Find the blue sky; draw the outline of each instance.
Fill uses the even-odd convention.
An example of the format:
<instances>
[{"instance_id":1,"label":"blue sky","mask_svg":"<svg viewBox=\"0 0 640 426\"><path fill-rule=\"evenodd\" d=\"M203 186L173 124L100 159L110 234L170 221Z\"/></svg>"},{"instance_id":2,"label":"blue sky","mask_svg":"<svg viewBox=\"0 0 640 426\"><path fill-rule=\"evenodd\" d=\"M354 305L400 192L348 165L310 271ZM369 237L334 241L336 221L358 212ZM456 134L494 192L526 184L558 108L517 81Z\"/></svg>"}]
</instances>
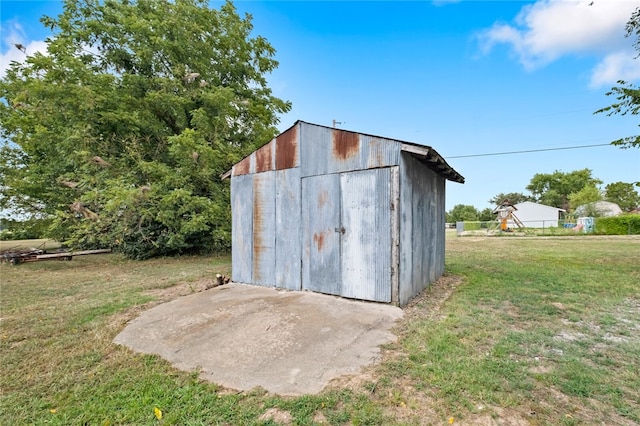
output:
<instances>
[{"instance_id":1,"label":"blue sky","mask_svg":"<svg viewBox=\"0 0 640 426\"><path fill-rule=\"evenodd\" d=\"M292 111L281 117L280 130L286 129L298 119L329 126L335 118L342 128L433 146L466 180L466 184L447 183L447 211L457 204L471 204L480 209L490 207L488 200L499 192L523 192L534 174L590 168L594 176L606 183L640 181L640 150L608 146L497 156L453 158L466 155L604 144L620 137L638 134L638 117L607 116L593 112L615 101L604 94L620 79L640 83L640 59L634 59L633 39L624 37L624 26L638 2L624 0L591 0L533 1L469 1L407 2L363 1L348 2L272 1L235 1L238 11L252 14L255 34L265 36L276 49L280 67L268 78L275 95L292 102ZM1 57L2 73L9 60L19 60L22 54L11 43L27 45L27 53L45 49L44 39L51 34L37 20L44 14L55 16L63 9L61 1L1 1Z\"/></svg>"}]
</instances>

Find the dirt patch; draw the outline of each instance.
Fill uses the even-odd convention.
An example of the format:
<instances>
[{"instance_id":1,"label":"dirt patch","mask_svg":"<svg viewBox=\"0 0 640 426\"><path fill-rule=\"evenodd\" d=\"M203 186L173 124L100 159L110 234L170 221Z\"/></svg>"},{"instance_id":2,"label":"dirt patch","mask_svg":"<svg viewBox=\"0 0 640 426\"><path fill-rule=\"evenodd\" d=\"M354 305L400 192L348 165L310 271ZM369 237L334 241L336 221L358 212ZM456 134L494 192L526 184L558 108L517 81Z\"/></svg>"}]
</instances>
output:
<instances>
[{"instance_id":1,"label":"dirt patch","mask_svg":"<svg viewBox=\"0 0 640 426\"><path fill-rule=\"evenodd\" d=\"M442 307L462 281L460 276L445 275L441 277L427 289L413 299L404 309L405 313L402 323L409 323L413 319L417 318L431 320L439 320L443 319L441 313Z\"/></svg>"},{"instance_id":2,"label":"dirt patch","mask_svg":"<svg viewBox=\"0 0 640 426\"><path fill-rule=\"evenodd\" d=\"M587 336L581 333L577 332L572 332L564 330L562 330L553 338L555 339L563 341L572 342L577 341L584 340L588 337Z\"/></svg>"},{"instance_id":3,"label":"dirt patch","mask_svg":"<svg viewBox=\"0 0 640 426\"><path fill-rule=\"evenodd\" d=\"M529 372L535 374L547 374L553 371L553 367L548 365L544 365L540 365L534 366L528 369Z\"/></svg>"},{"instance_id":4,"label":"dirt patch","mask_svg":"<svg viewBox=\"0 0 640 426\"><path fill-rule=\"evenodd\" d=\"M270 408L264 413L259 417L259 420L264 422L268 421L272 421L277 424L287 425L291 424L292 418L291 414L287 411L281 410L277 408Z\"/></svg>"},{"instance_id":5,"label":"dirt patch","mask_svg":"<svg viewBox=\"0 0 640 426\"><path fill-rule=\"evenodd\" d=\"M199 280L191 282L181 282L170 287L150 290L144 293L157 298L159 303L160 303L172 300L178 297L189 295L207 290L216 286L215 281L210 278L203 278Z\"/></svg>"},{"instance_id":6,"label":"dirt patch","mask_svg":"<svg viewBox=\"0 0 640 426\"><path fill-rule=\"evenodd\" d=\"M506 409L498 407L484 407L479 410L480 412L458 421L454 420L454 425L471 426L528 426L533 423L532 419L528 418L533 416L527 416L514 410Z\"/></svg>"},{"instance_id":7,"label":"dirt patch","mask_svg":"<svg viewBox=\"0 0 640 426\"><path fill-rule=\"evenodd\" d=\"M442 414L437 412L437 405L434 399L430 394L430 389L416 389L410 380L406 380L400 377L394 380L391 389L377 396L380 402L385 408L385 414L392 418L400 424L433 424L434 422L444 424L444 419Z\"/></svg>"},{"instance_id":8,"label":"dirt patch","mask_svg":"<svg viewBox=\"0 0 640 426\"><path fill-rule=\"evenodd\" d=\"M316 412L313 418L314 423L323 425L324 424L328 424L328 421L325 416L322 412L318 411L319 412Z\"/></svg>"}]
</instances>

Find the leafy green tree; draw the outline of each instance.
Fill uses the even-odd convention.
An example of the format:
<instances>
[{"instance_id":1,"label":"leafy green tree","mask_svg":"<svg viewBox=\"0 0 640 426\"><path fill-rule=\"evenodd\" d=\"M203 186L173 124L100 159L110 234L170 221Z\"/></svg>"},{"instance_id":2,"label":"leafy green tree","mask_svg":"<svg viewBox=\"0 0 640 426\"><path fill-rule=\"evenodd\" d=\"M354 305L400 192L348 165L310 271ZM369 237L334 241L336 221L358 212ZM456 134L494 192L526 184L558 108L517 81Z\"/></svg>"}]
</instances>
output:
<instances>
[{"instance_id":1,"label":"leafy green tree","mask_svg":"<svg viewBox=\"0 0 640 426\"><path fill-rule=\"evenodd\" d=\"M473 206L469 205L458 204L453 207L451 211L447 213L447 217L446 221L452 223L464 221L479 221L479 213L477 209Z\"/></svg>"},{"instance_id":2,"label":"leafy green tree","mask_svg":"<svg viewBox=\"0 0 640 426\"><path fill-rule=\"evenodd\" d=\"M491 221L495 220L496 216L496 215L493 214L493 210L490 208L486 208L479 212L479 216L478 216L480 221Z\"/></svg>"},{"instance_id":3,"label":"leafy green tree","mask_svg":"<svg viewBox=\"0 0 640 426\"><path fill-rule=\"evenodd\" d=\"M595 186L603 183L597 178L592 177L592 171L587 168L566 173L558 171L549 174L535 174L526 188L533 194L535 201L543 204L568 210L570 210L569 195L580 191L587 186Z\"/></svg>"},{"instance_id":4,"label":"leafy green tree","mask_svg":"<svg viewBox=\"0 0 640 426\"><path fill-rule=\"evenodd\" d=\"M615 203L624 211L630 211L640 206L640 196L631 183L617 182L606 185L605 190L605 200Z\"/></svg>"},{"instance_id":5,"label":"leafy green tree","mask_svg":"<svg viewBox=\"0 0 640 426\"><path fill-rule=\"evenodd\" d=\"M602 200L603 198L602 192L594 185L587 185L580 190L569 195L569 203L572 210L575 210L579 206Z\"/></svg>"},{"instance_id":6,"label":"leafy green tree","mask_svg":"<svg viewBox=\"0 0 640 426\"><path fill-rule=\"evenodd\" d=\"M517 192L515 193L500 193L496 195L488 201L490 204L498 206L505 200L509 200L509 203L516 204L527 201L534 201L534 197Z\"/></svg>"},{"instance_id":7,"label":"leafy green tree","mask_svg":"<svg viewBox=\"0 0 640 426\"><path fill-rule=\"evenodd\" d=\"M624 115L628 114L635 115L640 114L640 88L633 84L620 79L617 86L613 87L610 91L605 94L608 96L615 96L616 102L595 112L596 114L601 113L605 113L609 116L617 114ZM639 55L635 57L636 61L640 55L640 6L633 13L626 25L626 37L635 37L634 46ZM622 138L612 142L613 145L617 145L623 148L640 147L640 135L636 135Z\"/></svg>"},{"instance_id":8,"label":"leafy green tree","mask_svg":"<svg viewBox=\"0 0 640 426\"><path fill-rule=\"evenodd\" d=\"M24 221L21 221L4 218L0 218L0 240L11 240L34 239L41 238L49 224L47 221L36 219L32 219Z\"/></svg>"},{"instance_id":9,"label":"leafy green tree","mask_svg":"<svg viewBox=\"0 0 640 426\"><path fill-rule=\"evenodd\" d=\"M252 37L251 15L240 17L231 2L212 10L206 0L65 0L63 13L56 18L44 17L42 22L55 33L48 41L48 55L34 54L23 64L13 63L0 84L0 116L3 145L0 160L0 208L14 208L33 217L54 218L47 235L70 242L77 247L112 247L134 258L229 248L230 239L229 187L218 177L234 163L276 134L277 115L290 110L290 104L273 96L265 76L277 67L272 46L261 36Z\"/></svg>"}]
</instances>

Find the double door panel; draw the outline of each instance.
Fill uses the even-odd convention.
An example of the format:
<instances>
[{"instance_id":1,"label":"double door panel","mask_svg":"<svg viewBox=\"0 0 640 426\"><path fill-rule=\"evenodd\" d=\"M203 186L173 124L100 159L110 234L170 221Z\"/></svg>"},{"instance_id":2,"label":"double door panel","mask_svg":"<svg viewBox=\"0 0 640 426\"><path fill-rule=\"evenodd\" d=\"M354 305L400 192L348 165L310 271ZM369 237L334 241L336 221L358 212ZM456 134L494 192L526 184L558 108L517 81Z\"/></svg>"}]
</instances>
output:
<instances>
[{"instance_id":1,"label":"double door panel","mask_svg":"<svg viewBox=\"0 0 640 426\"><path fill-rule=\"evenodd\" d=\"M392 218L393 213L391 167L308 177L302 180L303 222L302 285L303 289L357 299L384 302L391 302Z\"/></svg>"}]
</instances>

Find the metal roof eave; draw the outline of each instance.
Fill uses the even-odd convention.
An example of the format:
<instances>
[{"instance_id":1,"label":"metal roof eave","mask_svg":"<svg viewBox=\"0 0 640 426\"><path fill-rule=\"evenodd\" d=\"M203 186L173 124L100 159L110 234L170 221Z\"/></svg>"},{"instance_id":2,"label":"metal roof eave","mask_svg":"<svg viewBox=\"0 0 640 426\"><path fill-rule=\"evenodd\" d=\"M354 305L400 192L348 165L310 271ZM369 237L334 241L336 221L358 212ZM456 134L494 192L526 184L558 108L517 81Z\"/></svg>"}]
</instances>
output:
<instances>
[{"instance_id":1,"label":"metal roof eave","mask_svg":"<svg viewBox=\"0 0 640 426\"><path fill-rule=\"evenodd\" d=\"M233 168L231 169L230 169L224 173L220 175L221 180L224 180L230 177L232 173Z\"/></svg>"},{"instance_id":2,"label":"metal roof eave","mask_svg":"<svg viewBox=\"0 0 640 426\"><path fill-rule=\"evenodd\" d=\"M437 151L430 147L416 144L402 143L401 146L401 150L408 153L434 171L448 180L459 183L464 184L465 178L452 168Z\"/></svg>"}]
</instances>

